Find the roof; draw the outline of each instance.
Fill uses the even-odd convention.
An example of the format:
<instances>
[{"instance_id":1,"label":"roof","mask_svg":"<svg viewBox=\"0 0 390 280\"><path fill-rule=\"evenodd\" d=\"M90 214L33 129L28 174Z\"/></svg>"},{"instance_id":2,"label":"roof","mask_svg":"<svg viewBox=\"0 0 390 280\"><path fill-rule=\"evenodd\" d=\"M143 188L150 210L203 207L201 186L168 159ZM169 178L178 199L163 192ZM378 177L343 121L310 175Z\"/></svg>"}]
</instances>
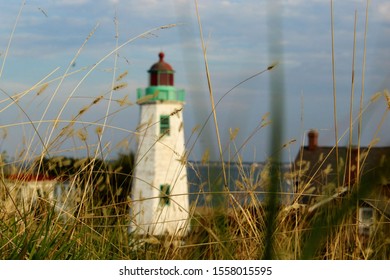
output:
<instances>
[{"instance_id":1,"label":"roof","mask_svg":"<svg viewBox=\"0 0 390 280\"><path fill-rule=\"evenodd\" d=\"M7 179L17 181L29 182L44 181L53 181L57 179L56 177L52 176L48 176L41 174L27 174L20 173L16 174L13 174L8 176Z\"/></svg>"},{"instance_id":2,"label":"roof","mask_svg":"<svg viewBox=\"0 0 390 280\"><path fill-rule=\"evenodd\" d=\"M152 65L149 71L150 72L174 72L174 70L171 65L164 61L164 56L166 55L162 52L160 52L159 55L159 61Z\"/></svg>"}]
</instances>

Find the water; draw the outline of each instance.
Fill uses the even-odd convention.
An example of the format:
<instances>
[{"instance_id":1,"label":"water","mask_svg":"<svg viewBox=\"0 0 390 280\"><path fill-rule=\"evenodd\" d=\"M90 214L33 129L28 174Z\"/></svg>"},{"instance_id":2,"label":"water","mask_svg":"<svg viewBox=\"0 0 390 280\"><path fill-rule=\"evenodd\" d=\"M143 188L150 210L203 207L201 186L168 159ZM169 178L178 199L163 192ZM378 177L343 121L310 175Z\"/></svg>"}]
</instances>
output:
<instances>
[{"instance_id":1,"label":"water","mask_svg":"<svg viewBox=\"0 0 390 280\"><path fill-rule=\"evenodd\" d=\"M187 168L187 172L189 184L190 198L190 203L196 203L197 206L214 205L219 202L214 199L222 199L224 194L229 193L229 195L225 195L225 199L229 199L242 205L246 205L253 203L263 202L266 195L267 180L266 169L267 167L265 163L261 163L225 164L228 190L224 190L222 166L221 162L212 162L207 164L203 164L199 162L190 162ZM280 199L283 204L291 202L292 196L292 188L283 178L280 183ZM286 164L282 164L280 168L281 176L290 170L290 165ZM221 192L220 196L211 195L216 192Z\"/></svg>"}]
</instances>

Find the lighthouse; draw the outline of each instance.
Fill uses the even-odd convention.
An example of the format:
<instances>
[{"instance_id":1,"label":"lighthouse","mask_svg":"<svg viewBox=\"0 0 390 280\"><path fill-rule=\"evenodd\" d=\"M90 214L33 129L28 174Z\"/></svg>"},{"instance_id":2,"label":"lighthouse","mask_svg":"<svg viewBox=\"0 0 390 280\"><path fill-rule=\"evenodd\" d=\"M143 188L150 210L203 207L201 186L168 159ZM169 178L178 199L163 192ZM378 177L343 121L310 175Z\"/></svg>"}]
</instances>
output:
<instances>
[{"instance_id":1,"label":"lighthouse","mask_svg":"<svg viewBox=\"0 0 390 280\"><path fill-rule=\"evenodd\" d=\"M137 102L140 107L140 118L137 133L138 148L136 154L132 193L131 220L130 231L135 234L143 236L151 235L155 236L170 235L180 238L188 232L189 226L189 204L184 135L183 116L182 112L185 98L185 91L181 89L176 89L174 85L174 70L171 65L164 61L164 53L159 52L159 61L152 65L149 71L149 86L145 89L137 89Z\"/></svg>"}]
</instances>

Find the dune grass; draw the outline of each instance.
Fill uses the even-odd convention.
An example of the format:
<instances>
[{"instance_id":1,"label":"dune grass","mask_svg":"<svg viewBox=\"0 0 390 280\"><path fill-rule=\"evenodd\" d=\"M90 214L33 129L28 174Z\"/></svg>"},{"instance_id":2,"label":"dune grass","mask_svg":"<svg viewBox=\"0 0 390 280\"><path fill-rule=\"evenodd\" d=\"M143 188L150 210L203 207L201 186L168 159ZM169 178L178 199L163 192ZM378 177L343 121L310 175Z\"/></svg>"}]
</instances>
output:
<instances>
[{"instance_id":1,"label":"dune grass","mask_svg":"<svg viewBox=\"0 0 390 280\"><path fill-rule=\"evenodd\" d=\"M235 141L238 131L231 131L230 145L235 148L227 161L223 158L226 153L221 143L216 111L219 101L215 103L203 37L201 32L206 76L208 81L211 107L210 114L215 125L222 172L210 172L210 176L204 184L209 185L209 192L204 192L200 183L199 192L192 195L204 196L205 206L193 205L190 214L191 232L180 242L175 236L163 236L140 240L128 233L131 202L129 190L131 185L133 162L132 155L120 155L115 162L106 162L104 155L105 148L101 142L102 136L109 129L120 129L106 123L108 117L131 105L127 98L115 100L112 93L128 86L122 80L128 73L113 74L111 90L98 97L92 97L89 104L79 109L79 113L67 120L62 116L72 97L86 78L107 58L117 54L119 49L137 39L162 29L172 28L176 25L166 25L144 32L120 45L116 41L116 47L89 69L79 69L85 73L53 120L45 120L45 116L64 81L76 72L71 72L72 66L88 41L95 32L94 28L63 74L54 78L55 70L27 91L12 95L2 90L7 97L1 102L18 107L18 101L35 91L38 99L53 81L59 81L40 120L35 122L26 113L27 123L12 125L22 127L26 124L33 126L38 142L31 140L23 151L10 160L2 155L0 165L0 259L211 259L382 259L390 259L390 240L386 234L389 221L385 216L377 216L374 233L364 240L359 237L356 213L359 199L367 193L371 184L379 179L357 175L361 179L347 197L321 206L314 212L308 211L308 206L298 203L301 193L296 193L291 203L279 203L286 197L290 197L292 193L284 193L281 182L288 178L294 181L302 170L296 170L296 165L286 172L279 169L280 157L271 157L260 174L247 173L240 157L242 147L237 147ZM39 195L23 196L23 190L36 183L24 174L39 174L64 186L61 200L56 200L41 188ZM273 108L270 117L266 115L257 129L248 136L248 140L266 126L273 125L271 154L284 148L280 140L283 132L281 109ZM86 150L87 158L69 158L62 156L61 144L72 137L84 145L71 148ZM108 101L107 109L96 123L83 121L82 117L104 100ZM228 165L236 165L239 175L238 181L229 181L227 171ZM91 136L87 126L95 127L96 145L90 146L86 141ZM273 95L279 102L283 95L280 80L275 80L273 89L282 95ZM366 107L362 103L357 117L350 120L351 126L362 119ZM251 78L274 69L277 65L271 64L262 71L244 80L231 90ZM335 148L348 131L339 137L335 112ZM388 92L384 91L381 95L388 104L390 99ZM336 82L333 70L335 106L336 113ZM49 125L44 135L39 127ZM6 52L2 65L0 79L7 56ZM114 103L120 107L111 113ZM369 106L380 99L371 99ZM15 27L11 34L9 46L15 31ZM207 164L208 160L205 154L203 162ZM189 168L198 168L188 162ZM198 136L202 130L192 132ZM210 195L214 203L208 203ZM201 22L198 14L199 26L201 31ZM259 199L259 195L265 197L264 201ZM335 68L334 57L331 63Z\"/></svg>"}]
</instances>

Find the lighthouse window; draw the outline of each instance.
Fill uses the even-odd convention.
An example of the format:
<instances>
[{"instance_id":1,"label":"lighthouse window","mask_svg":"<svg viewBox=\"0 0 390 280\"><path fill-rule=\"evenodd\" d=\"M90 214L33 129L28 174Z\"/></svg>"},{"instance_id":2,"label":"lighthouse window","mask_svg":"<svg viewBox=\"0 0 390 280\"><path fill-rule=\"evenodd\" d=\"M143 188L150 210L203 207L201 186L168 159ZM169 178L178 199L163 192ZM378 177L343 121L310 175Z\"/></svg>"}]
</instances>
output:
<instances>
[{"instance_id":1,"label":"lighthouse window","mask_svg":"<svg viewBox=\"0 0 390 280\"><path fill-rule=\"evenodd\" d=\"M160 199L160 204L161 206L170 205L170 197L169 199L170 193L170 185L166 184L162 185L160 185L160 190L161 194Z\"/></svg>"},{"instance_id":2,"label":"lighthouse window","mask_svg":"<svg viewBox=\"0 0 390 280\"><path fill-rule=\"evenodd\" d=\"M169 135L170 126L170 122L169 115L161 115L160 118L160 134L163 135Z\"/></svg>"}]
</instances>

